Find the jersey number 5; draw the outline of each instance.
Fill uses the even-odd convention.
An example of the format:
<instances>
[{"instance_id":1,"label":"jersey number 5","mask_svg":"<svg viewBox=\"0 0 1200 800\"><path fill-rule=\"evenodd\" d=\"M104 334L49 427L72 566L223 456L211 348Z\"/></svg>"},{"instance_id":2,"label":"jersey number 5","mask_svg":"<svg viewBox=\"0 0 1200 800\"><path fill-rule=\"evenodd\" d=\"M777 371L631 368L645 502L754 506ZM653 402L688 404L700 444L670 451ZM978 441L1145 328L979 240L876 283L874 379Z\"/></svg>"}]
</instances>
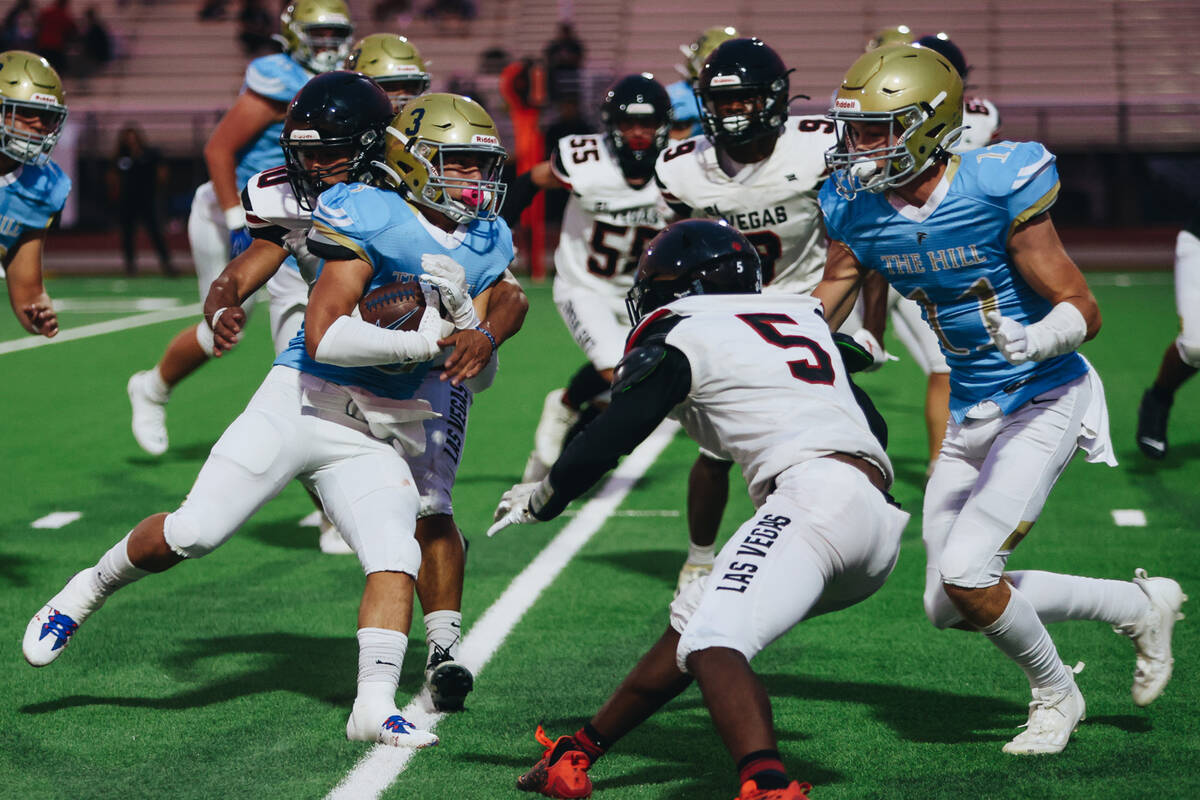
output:
<instances>
[{"instance_id":1,"label":"jersey number 5","mask_svg":"<svg viewBox=\"0 0 1200 800\"><path fill-rule=\"evenodd\" d=\"M786 314L774 313L749 313L735 315L771 345L784 349L801 348L808 351L807 358L786 362L792 374L796 379L812 384L833 385L835 373L830 355L817 342L806 336L785 334L778 330L777 325L797 325L796 321Z\"/></svg>"}]
</instances>

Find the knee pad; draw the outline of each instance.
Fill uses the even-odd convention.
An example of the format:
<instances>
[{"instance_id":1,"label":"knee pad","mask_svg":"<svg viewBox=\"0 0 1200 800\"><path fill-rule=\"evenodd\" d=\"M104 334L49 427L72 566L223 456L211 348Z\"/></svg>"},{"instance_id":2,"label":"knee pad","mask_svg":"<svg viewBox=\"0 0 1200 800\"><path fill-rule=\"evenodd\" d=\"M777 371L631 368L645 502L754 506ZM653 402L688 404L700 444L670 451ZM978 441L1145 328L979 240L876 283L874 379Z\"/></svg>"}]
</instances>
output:
<instances>
[{"instance_id":1,"label":"knee pad","mask_svg":"<svg viewBox=\"0 0 1200 800\"><path fill-rule=\"evenodd\" d=\"M1196 369L1200 369L1200 342L1190 342L1184 341L1182 336L1176 339L1175 344L1181 360L1187 365Z\"/></svg>"},{"instance_id":2,"label":"knee pad","mask_svg":"<svg viewBox=\"0 0 1200 800\"><path fill-rule=\"evenodd\" d=\"M181 509L167 515L164 521L164 539L173 552L184 558L200 558L210 553L226 541L229 536L222 536L196 519L196 515Z\"/></svg>"}]
</instances>

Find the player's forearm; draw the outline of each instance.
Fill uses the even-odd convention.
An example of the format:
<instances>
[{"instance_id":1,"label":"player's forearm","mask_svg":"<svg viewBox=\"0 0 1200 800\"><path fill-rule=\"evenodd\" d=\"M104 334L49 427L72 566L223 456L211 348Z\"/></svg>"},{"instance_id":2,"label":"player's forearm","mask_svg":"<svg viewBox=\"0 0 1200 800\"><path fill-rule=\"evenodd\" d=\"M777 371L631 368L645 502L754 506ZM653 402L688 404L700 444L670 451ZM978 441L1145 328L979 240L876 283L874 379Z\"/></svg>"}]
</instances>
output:
<instances>
[{"instance_id":1,"label":"player's forearm","mask_svg":"<svg viewBox=\"0 0 1200 800\"><path fill-rule=\"evenodd\" d=\"M838 330L848 317L856 301L860 285L856 279L823 279L813 292L813 296L821 302L823 309L823 314L831 330Z\"/></svg>"},{"instance_id":2,"label":"player's forearm","mask_svg":"<svg viewBox=\"0 0 1200 800\"><path fill-rule=\"evenodd\" d=\"M882 343L886 327L887 317L888 285L886 280L880 273L872 273L864 279L862 286L863 304L863 327L873 335L878 342Z\"/></svg>"},{"instance_id":3,"label":"player's forearm","mask_svg":"<svg viewBox=\"0 0 1200 800\"><path fill-rule=\"evenodd\" d=\"M523 290L513 277L507 276L491 288L486 312L483 316L481 326L491 334L495 341L497 347L517 333L521 329L529 307L528 299Z\"/></svg>"}]
</instances>

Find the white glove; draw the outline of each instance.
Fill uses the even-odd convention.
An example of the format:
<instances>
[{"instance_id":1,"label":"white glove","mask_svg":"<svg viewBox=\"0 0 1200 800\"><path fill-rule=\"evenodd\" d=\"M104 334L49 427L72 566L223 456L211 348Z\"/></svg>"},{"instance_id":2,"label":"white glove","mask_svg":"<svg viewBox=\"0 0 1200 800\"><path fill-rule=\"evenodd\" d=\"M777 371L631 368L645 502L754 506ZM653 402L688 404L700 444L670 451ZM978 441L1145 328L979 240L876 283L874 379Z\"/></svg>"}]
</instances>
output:
<instances>
[{"instance_id":1,"label":"white glove","mask_svg":"<svg viewBox=\"0 0 1200 800\"><path fill-rule=\"evenodd\" d=\"M1029 350L1028 328L1015 320L1004 316L998 311L988 311L985 317L989 334L998 351L1011 364L1018 365L1032 360Z\"/></svg>"},{"instance_id":2,"label":"white glove","mask_svg":"<svg viewBox=\"0 0 1200 800\"><path fill-rule=\"evenodd\" d=\"M480 323L467 288L464 269L452 258L443 254L431 254L427 253L422 255L423 280L436 287L441 295L441 300L451 315L456 329L471 329L477 327Z\"/></svg>"},{"instance_id":3,"label":"white glove","mask_svg":"<svg viewBox=\"0 0 1200 800\"><path fill-rule=\"evenodd\" d=\"M889 354L871 332L865 328L860 328L852 334L852 338L872 356L873 364L862 371L871 372L878 370L881 366L889 361L899 361L898 357Z\"/></svg>"},{"instance_id":4,"label":"white glove","mask_svg":"<svg viewBox=\"0 0 1200 800\"><path fill-rule=\"evenodd\" d=\"M534 494L542 484L539 482L518 483L504 493L496 509L494 516L495 523L487 530L487 536L491 537L496 533L511 525L518 524L526 524L539 521L534 517L530 508L530 502Z\"/></svg>"}]
</instances>

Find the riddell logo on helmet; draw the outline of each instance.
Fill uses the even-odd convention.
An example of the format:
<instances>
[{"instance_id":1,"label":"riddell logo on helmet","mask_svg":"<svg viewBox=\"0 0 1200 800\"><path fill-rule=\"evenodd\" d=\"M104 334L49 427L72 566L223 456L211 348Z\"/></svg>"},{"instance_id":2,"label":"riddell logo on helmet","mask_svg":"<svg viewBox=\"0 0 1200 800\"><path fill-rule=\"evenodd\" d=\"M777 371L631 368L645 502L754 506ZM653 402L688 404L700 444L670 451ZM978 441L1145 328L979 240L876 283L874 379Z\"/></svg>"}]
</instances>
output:
<instances>
[{"instance_id":1,"label":"riddell logo on helmet","mask_svg":"<svg viewBox=\"0 0 1200 800\"><path fill-rule=\"evenodd\" d=\"M476 134L472 136L472 144L499 145L500 143L498 138L490 135Z\"/></svg>"},{"instance_id":2,"label":"riddell logo on helmet","mask_svg":"<svg viewBox=\"0 0 1200 800\"><path fill-rule=\"evenodd\" d=\"M711 80L709 85L713 87L736 85L740 85L742 82L740 76L736 75L718 75Z\"/></svg>"},{"instance_id":3,"label":"riddell logo on helmet","mask_svg":"<svg viewBox=\"0 0 1200 800\"><path fill-rule=\"evenodd\" d=\"M314 130L293 130L290 134L289 139L295 141L305 141L320 140L320 133Z\"/></svg>"},{"instance_id":4,"label":"riddell logo on helmet","mask_svg":"<svg viewBox=\"0 0 1200 800\"><path fill-rule=\"evenodd\" d=\"M835 109L850 110L854 110L856 111L861 109L858 99L840 98L835 98L834 105Z\"/></svg>"},{"instance_id":5,"label":"riddell logo on helmet","mask_svg":"<svg viewBox=\"0 0 1200 800\"><path fill-rule=\"evenodd\" d=\"M36 92L30 95L30 101L42 102L57 105L59 104L58 98L53 95L42 93L36 93Z\"/></svg>"}]
</instances>

